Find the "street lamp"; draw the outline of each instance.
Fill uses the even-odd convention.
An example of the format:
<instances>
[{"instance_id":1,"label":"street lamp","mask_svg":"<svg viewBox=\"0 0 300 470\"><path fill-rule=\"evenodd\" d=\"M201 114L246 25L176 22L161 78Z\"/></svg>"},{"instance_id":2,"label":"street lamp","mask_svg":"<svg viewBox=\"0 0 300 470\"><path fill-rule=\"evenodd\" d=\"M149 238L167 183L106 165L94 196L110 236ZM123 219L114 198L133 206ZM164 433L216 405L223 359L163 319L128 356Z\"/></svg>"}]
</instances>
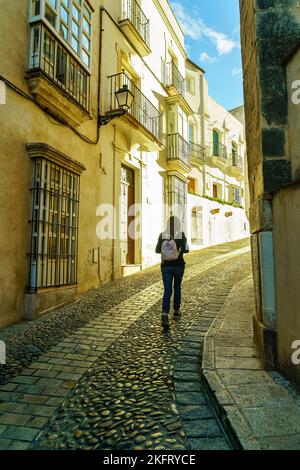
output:
<instances>
[{"instance_id":1,"label":"street lamp","mask_svg":"<svg viewBox=\"0 0 300 470\"><path fill-rule=\"evenodd\" d=\"M127 111L130 109L133 102L134 97L133 93L129 90L128 85L124 84L123 87L118 90L115 94L119 108L124 109Z\"/></svg>"},{"instance_id":2,"label":"street lamp","mask_svg":"<svg viewBox=\"0 0 300 470\"><path fill-rule=\"evenodd\" d=\"M118 109L107 113L103 116L99 116L99 126L107 125L111 120L115 118L120 117L125 114L129 111L132 105L134 98L133 93L129 90L128 85L124 84L120 89L115 92L115 95L118 106Z\"/></svg>"}]
</instances>

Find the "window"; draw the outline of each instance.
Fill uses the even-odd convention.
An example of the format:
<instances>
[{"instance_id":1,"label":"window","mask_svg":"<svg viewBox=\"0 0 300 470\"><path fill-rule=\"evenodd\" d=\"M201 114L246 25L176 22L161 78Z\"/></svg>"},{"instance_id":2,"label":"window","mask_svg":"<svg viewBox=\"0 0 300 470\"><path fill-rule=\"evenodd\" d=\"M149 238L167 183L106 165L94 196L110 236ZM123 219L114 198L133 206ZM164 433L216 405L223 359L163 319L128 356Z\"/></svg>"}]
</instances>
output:
<instances>
[{"instance_id":1,"label":"window","mask_svg":"<svg viewBox=\"0 0 300 470\"><path fill-rule=\"evenodd\" d=\"M167 183L167 202L169 209L170 213L167 215L173 215L177 216L181 220L183 229L184 228L186 219L187 190L187 186L186 182L180 179L175 176L169 176Z\"/></svg>"},{"instance_id":2,"label":"window","mask_svg":"<svg viewBox=\"0 0 300 470\"><path fill-rule=\"evenodd\" d=\"M67 73L67 55L63 49L59 47L57 50L57 59L56 76L57 80L63 85L66 85Z\"/></svg>"},{"instance_id":3,"label":"window","mask_svg":"<svg viewBox=\"0 0 300 470\"><path fill-rule=\"evenodd\" d=\"M45 13L45 17L50 24L55 28L56 28L56 23L57 25L56 18L56 14L50 6L46 3Z\"/></svg>"},{"instance_id":4,"label":"window","mask_svg":"<svg viewBox=\"0 0 300 470\"><path fill-rule=\"evenodd\" d=\"M31 0L31 20L36 20L38 16L42 19L42 16L72 48L75 53L89 69L91 65L91 57L92 13L85 0Z\"/></svg>"},{"instance_id":5,"label":"window","mask_svg":"<svg viewBox=\"0 0 300 470\"><path fill-rule=\"evenodd\" d=\"M241 189L237 187L234 187L233 190L233 202L240 205L241 203Z\"/></svg>"},{"instance_id":6,"label":"window","mask_svg":"<svg viewBox=\"0 0 300 470\"><path fill-rule=\"evenodd\" d=\"M90 73L71 52L69 47L58 39L56 34L45 23L40 21L39 23L33 23L31 31L31 38L29 64L29 70L39 69L62 89L78 104L88 112L90 104Z\"/></svg>"},{"instance_id":7,"label":"window","mask_svg":"<svg viewBox=\"0 0 300 470\"><path fill-rule=\"evenodd\" d=\"M40 15L41 7L41 0L32 0L31 3L31 17L39 16Z\"/></svg>"},{"instance_id":8,"label":"window","mask_svg":"<svg viewBox=\"0 0 300 470\"><path fill-rule=\"evenodd\" d=\"M223 194L225 190L222 184L217 182L214 182L213 185L213 198L221 200L223 200L224 196Z\"/></svg>"},{"instance_id":9,"label":"window","mask_svg":"<svg viewBox=\"0 0 300 470\"><path fill-rule=\"evenodd\" d=\"M238 151L237 150L237 144L234 142L232 142L232 153L233 155L237 155Z\"/></svg>"},{"instance_id":10,"label":"window","mask_svg":"<svg viewBox=\"0 0 300 470\"><path fill-rule=\"evenodd\" d=\"M237 166L238 162L238 151L237 144L234 142L233 141L231 145L232 157L232 162L233 166Z\"/></svg>"},{"instance_id":11,"label":"window","mask_svg":"<svg viewBox=\"0 0 300 470\"><path fill-rule=\"evenodd\" d=\"M191 143L195 142L195 129L194 125L190 124L189 125L189 143Z\"/></svg>"},{"instance_id":12,"label":"window","mask_svg":"<svg viewBox=\"0 0 300 470\"><path fill-rule=\"evenodd\" d=\"M187 116L179 106L178 109L178 133L184 138L186 138L187 130L188 129L187 124Z\"/></svg>"},{"instance_id":13,"label":"window","mask_svg":"<svg viewBox=\"0 0 300 470\"><path fill-rule=\"evenodd\" d=\"M219 156L220 152L220 136L218 131L217 130L213 130L213 155L215 156Z\"/></svg>"},{"instance_id":14,"label":"window","mask_svg":"<svg viewBox=\"0 0 300 470\"><path fill-rule=\"evenodd\" d=\"M33 291L39 288L56 287L77 284L77 267L78 259L77 255L78 235L79 187L79 175L44 158L36 158L34 162L34 179L32 191L31 245L30 256L29 288Z\"/></svg>"},{"instance_id":15,"label":"window","mask_svg":"<svg viewBox=\"0 0 300 470\"><path fill-rule=\"evenodd\" d=\"M188 192L192 194L196 194L196 180L192 178L189 178L188 185Z\"/></svg>"},{"instance_id":16,"label":"window","mask_svg":"<svg viewBox=\"0 0 300 470\"><path fill-rule=\"evenodd\" d=\"M195 78L193 77L187 77L186 80L186 88L187 92L194 95L195 93Z\"/></svg>"},{"instance_id":17,"label":"window","mask_svg":"<svg viewBox=\"0 0 300 470\"><path fill-rule=\"evenodd\" d=\"M199 245L203 245L203 220L202 207L196 207L192 209L191 225L192 223L191 232L191 239L192 243Z\"/></svg>"}]
</instances>

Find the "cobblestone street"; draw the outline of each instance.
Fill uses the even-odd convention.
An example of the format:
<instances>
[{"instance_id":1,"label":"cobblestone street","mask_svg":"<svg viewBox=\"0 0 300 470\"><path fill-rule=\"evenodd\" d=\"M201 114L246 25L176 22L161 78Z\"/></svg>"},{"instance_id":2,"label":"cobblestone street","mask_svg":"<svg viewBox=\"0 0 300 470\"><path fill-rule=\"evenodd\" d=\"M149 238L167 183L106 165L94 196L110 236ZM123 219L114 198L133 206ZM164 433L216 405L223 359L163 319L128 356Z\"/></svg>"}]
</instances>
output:
<instances>
[{"instance_id":1,"label":"cobblestone street","mask_svg":"<svg viewBox=\"0 0 300 470\"><path fill-rule=\"evenodd\" d=\"M8 366L1 366L0 405L0 449L103 449L112 450L165 449L182 450L231 449L233 444L225 435L216 418L201 383L201 361L204 337L233 287L251 273L250 253L248 239L211 248L188 255L183 288L182 317L177 321L171 319L171 329L164 333L161 327L161 308L162 286L158 266L140 274L108 284L83 296L76 302L42 317L38 321L23 323L0 331L0 339L7 341Z\"/></svg>"}]
</instances>

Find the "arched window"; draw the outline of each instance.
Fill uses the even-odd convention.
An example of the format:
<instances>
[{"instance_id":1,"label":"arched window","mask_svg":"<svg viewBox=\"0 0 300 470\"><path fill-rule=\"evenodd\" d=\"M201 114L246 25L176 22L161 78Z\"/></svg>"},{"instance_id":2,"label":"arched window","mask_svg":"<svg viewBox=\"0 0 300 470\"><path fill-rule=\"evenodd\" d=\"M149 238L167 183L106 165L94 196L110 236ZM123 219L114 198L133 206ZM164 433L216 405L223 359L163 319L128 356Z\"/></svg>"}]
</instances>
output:
<instances>
[{"instance_id":1,"label":"arched window","mask_svg":"<svg viewBox=\"0 0 300 470\"><path fill-rule=\"evenodd\" d=\"M217 130L213 130L213 155L215 156L219 156L220 152L220 136L218 131Z\"/></svg>"}]
</instances>

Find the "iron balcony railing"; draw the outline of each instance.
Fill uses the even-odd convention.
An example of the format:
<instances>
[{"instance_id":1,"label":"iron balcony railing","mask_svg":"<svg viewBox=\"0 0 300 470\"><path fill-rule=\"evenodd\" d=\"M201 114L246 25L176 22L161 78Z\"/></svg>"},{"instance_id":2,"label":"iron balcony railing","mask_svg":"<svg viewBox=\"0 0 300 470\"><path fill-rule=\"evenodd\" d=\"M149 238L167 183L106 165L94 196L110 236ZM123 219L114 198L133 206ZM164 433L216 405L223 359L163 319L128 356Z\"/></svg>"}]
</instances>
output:
<instances>
[{"instance_id":1,"label":"iron balcony railing","mask_svg":"<svg viewBox=\"0 0 300 470\"><path fill-rule=\"evenodd\" d=\"M212 145L212 156L220 157L221 158L225 160L228 160L228 155L226 146L223 144L214 142Z\"/></svg>"},{"instance_id":2,"label":"iron balcony railing","mask_svg":"<svg viewBox=\"0 0 300 470\"><path fill-rule=\"evenodd\" d=\"M110 111L118 110L118 105L116 96L116 92L126 84L134 97L131 107L128 112L131 116L147 130L159 141L162 142L162 115L159 111L149 100L126 74L125 72L124 72L107 77L110 79Z\"/></svg>"},{"instance_id":3,"label":"iron balcony railing","mask_svg":"<svg viewBox=\"0 0 300 470\"><path fill-rule=\"evenodd\" d=\"M40 23L32 25L32 38L30 54L29 69L30 74L37 71L41 72L53 82L78 104L87 111L89 110L90 92L90 75L76 58L72 54L62 41L53 34L44 23Z\"/></svg>"},{"instance_id":4,"label":"iron balcony railing","mask_svg":"<svg viewBox=\"0 0 300 470\"><path fill-rule=\"evenodd\" d=\"M231 158L231 165L234 167L236 167L242 170L243 168L243 160L241 156L236 153L232 153Z\"/></svg>"},{"instance_id":5,"label":"iron balcony railing","mask_svg":"<svg viewBox=\"0 0 300 470\"><path fill-rule=\"evenodd\" d=\"M172 86L176 88L179 94L183 96L185 95L185 82L184 78L180 73L176 65L172 62L167 63L163 61L162 63L163 77L163 82L165 86L170 87Z\"/></svg>"},{"instance_id":6,"label":"iron balcony railing","mask_svg":"<svg viewBox=\"0 0 300 470\"><path fill-rule=\"evenodd\" d=\"M190 148L189 144L180 134L176 133L168 135L168 160L179 160L189 166L190 164Z\"/></svg>"},{"instance_id":7,"label":"iron balcony railing","mask_svg":"<svg viewBox=\"0 0 300 470\"><path fill-rule=\"evenodd\" d=\"M148 18L147 18L139 5L136 0L122 0L122 12L121 21L129 20L130 21L145 43L150 47L150 22Z\"/></svg>"},{"instance_id":8,"label":"iron balcony railing","mask_svg":"<svg viewBox=\"0 0 300 470\"><path fill-rule=\"evenodd\" d=\"M191 158L205 162L206 160L206 150L204 146L192 142L189 143L190 150L190 154Z\"/></svg>"}]
</instances>

